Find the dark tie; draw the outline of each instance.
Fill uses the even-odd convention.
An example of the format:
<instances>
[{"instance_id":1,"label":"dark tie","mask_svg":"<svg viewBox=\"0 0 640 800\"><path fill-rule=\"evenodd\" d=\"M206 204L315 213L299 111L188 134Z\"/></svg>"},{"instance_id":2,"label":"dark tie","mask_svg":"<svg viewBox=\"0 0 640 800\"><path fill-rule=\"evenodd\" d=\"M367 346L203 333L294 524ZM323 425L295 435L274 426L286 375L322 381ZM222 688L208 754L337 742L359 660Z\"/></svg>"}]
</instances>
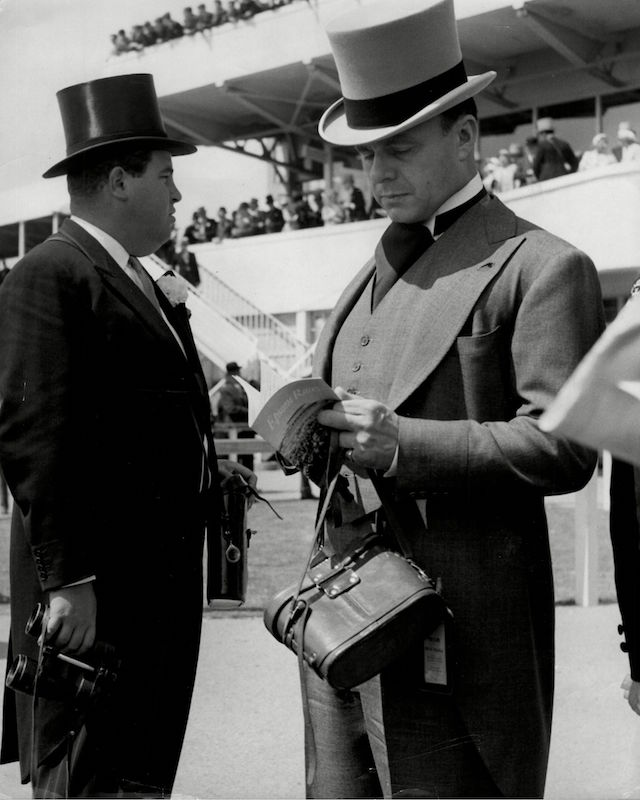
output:
<instances>
[{"instance_id":1,"label":"dark tie","mask_svg":"<svg viewBox=\"0 0 640 800\"><path fill-rule=\"evenodd\" d=\"M373 297L373 309L377 306L386 293L406 270L423 254L434 241L429 229L421 223L407 224L392 222L384 232L376 250L375 258L376 264L376 273Z\"/></svg>"},{"instance_id":2,"label":"dark tie","mask_svg":"<svg viewBox=\"0 0 640 800\"><path fill-rule=\"evenodd\" d=\"M376 249L375 257L376 263L376 275L372 307L375 308L387 292L404 272L424 253L435 240L426 226L421 223L405 224L392 222L385 231ZM434 223L435 236L439 236L470 208L488 193L483 187L475 196L458 206L437 216Z\"/></svg>"}]
</instances>

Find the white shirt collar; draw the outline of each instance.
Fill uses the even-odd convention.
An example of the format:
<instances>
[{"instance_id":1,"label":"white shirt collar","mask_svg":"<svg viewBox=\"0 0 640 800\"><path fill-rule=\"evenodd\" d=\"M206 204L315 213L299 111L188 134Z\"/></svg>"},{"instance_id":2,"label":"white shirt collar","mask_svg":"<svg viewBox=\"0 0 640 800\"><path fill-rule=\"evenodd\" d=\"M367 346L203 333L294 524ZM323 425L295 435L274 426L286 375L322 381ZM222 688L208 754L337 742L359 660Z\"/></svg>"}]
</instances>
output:
<instances>
[{"instance_id":1,"label":"white shirt collar","mask_svg":"<svg viewBox=\"0 0 640 800\"><path fill-rule=\"evenodd\" d=\"M103 230L91 223L73 214L70 219L77 224L98 241L121 268L125 268L129 259L129 254L117 240Z\"/></svg>"},{"instance_id":2,"label":"white shirt collar","mask_svg":"<svg viewBox=\"0 0 640 800\"><path fill-rule=\"evenodd\" d=\"M483 187L482 180L477 172L467 184L448 198L425 223L426 226L433 236L436 217L440 214L455 208L468 201L481 191ZM439 235L433 238L439 238Z\"/></svg>"}]
</instances>

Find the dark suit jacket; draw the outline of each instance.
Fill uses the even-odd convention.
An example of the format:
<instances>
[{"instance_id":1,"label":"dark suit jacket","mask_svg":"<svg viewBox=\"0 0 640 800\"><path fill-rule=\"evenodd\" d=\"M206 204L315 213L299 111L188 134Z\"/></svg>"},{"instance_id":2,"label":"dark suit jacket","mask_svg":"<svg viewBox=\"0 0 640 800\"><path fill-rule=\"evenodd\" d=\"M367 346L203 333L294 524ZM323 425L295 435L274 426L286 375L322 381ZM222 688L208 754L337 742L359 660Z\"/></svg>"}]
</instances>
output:
<instances>
[{"instance_id":1,"label":"dark suit jacket","mask_svg":"<svg viewBox=\"0 0 640 800\"><path fill-rule=\"evenodd\" d=\"M24 634L25 621L36 603L45 599L47 591L95 574L98 638L115 645L123 663L112 701L89 719L102 745L101 763L111 764L118 776L159 787L171 787L186 722L196 665L202 609L202 549L205 523L217 524L217 489L201 494L203 436L209 440L211 463L215 465L206 388L184 307L173 308L158 289L158 299L182 341L187 357L151 303L94 239L70 220L55 235L31 251L12 271L0 291L0 461L16 503L12 522L11 571L12 622L10 656L21 652L37 658L37 644ZM23 780L29 778L30 698L5 692L2 761L21 759ZM71 721L67 706L42 700L35 733L38 760L58 757Z\"/></svg>"},{"instance_id":2,"label":"dark suit jacket","mask_svg":"<svg viewBox=\"0 0 640 800\"><path fill-rule=\"evenodd\" d=\"M602 331L603 317L597 273L587 256L570 245L518 218L497 199L489 196L466 212L391 288L355 342L361 393L383 402L400 415L398 468L394 482L402 508L417 498L426 498L427 535L407 527L416 561L431 575L442 577L444 593L454 615L454 648L451 658L454 694L470 733L495 782L507 797L542 796L548 755L554 679L554 597L543 495L575 491L587 481L595 464L595 453L538 430L537 419ZM411 676L419 676L422 655L420 649L381 676L390 761L409 758L429 746L392 735L395 716L409 727L415 717L416 731L430 694L419 689L409 692ZM324 327L316 352L314 372L332 383L332 355L335 339L361 293L369 290L374 264L369 262L346 289Z\"/></svg>"},{"instance_id":3,"label":"dark suit jacket","mask_svg":"<svg viewBox=\"0 0 640 800\"><path fill-rule=\"evenodd\" d=\"M565 141L553 136L548 140L542 139L538 142L533 164L533 170L537 179L541 181L568 174L577 170L578 166L578 160L569 144Z\"/></svg>"},{"instance_id":4,"label":"dark suit jacket","mask_svg":"<svg viewBox=\"0 0 640 800\"><path fill-rule=\"evenodd\" d=\"M640 499L640 472L636 467L616 459L613 463L611 485L610 532L613 550L616 588L625 640L620 647L628 653L631 677L635 681L640 681L640 525L639 521Z\"/></svg>"}]
</instances>

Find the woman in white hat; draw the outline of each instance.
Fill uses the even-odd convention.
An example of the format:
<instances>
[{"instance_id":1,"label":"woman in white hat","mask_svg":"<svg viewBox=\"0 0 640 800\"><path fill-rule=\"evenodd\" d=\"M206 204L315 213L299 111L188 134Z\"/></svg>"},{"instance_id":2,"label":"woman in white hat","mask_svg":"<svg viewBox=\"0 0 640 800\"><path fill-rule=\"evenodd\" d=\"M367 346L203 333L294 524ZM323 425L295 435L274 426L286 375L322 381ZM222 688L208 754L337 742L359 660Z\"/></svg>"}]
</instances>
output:
<instances>
[{"instance_id":1,"label":"woman in white hat","mask_svg":"<svg viewBox=\"0 0 640 800\"><path fill-rule=\"evenodd\" d=\"M622 147L621 156L621 162L629 162L640 161L640 143L638 143L637 135L628 122L621 122L617 132L617 137Z\"/></svg>"},{"instance_id":2,"label":"woman in white hat","mask_svg":"<svg viewBox=\"0 0 640 800\"><path fill-rule=\"evenodd\" d=\"M611 150L608 143L608 137L603 133L598 133L593 137L592 144L592 149L587 150L581 157L578 169L580 171L585 171L617 163L617 160Z\"/></svg>"}]
</instances>

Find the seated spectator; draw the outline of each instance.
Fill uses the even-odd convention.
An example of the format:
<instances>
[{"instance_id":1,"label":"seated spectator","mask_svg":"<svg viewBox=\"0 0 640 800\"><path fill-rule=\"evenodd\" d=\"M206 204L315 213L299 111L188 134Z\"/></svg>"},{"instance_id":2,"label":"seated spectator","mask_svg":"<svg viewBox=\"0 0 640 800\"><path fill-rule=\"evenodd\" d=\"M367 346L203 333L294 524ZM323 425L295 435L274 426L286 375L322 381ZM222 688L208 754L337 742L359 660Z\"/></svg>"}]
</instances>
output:
<instances>
[{"instance_id":1,"label":"seated spectator","mask_svg":"<svg viewBox=\"0 0 640 800\"><path fill-rule=\"evenodd\" d=\"M142 27L142 31L144 39L144 45L149 46L154 45L158 40L157 34L153 26L150 21L146 21Z\"/></svg>"},{"instance_id":2,"label":"seated spectator","mask_svg":"<svg viewBox=\"0 0 640 800\"><path fill-rule=\"evenodd\" d=\"M205 208L201 207L192 215L192 223L185 230L185 235L190 244L194 244L208 242L212 240L216 233L216 227L214 221L207 217Z\"/></svg>"},{"instance_id":3,"label":"seated spectator","mask_svg":"<svg viewBox=\"0 0 640 800\"><path fill-rule=\"evenodd\" d=\"M239 20L239 10L237 5L236 0L227 0L226 7L225 11L226 11L227 20L230 22L235 23Z\"/></svg>"},{"instance_id":4,"label":"seated spectator","mask_svg":"<svg viewBox=\"0 0 640 800\"><path fill-rule=\"evenodd\" d=\"M154 254L164 261L167 265L171 266L173 263L176 251L176 244L178 236L178 232L175 223L172 228L171 236Z\"/></svg>"},{"instance_id":5,"label":"seated spectator","mask_svg":"<svg viewBox=\"0 0 640 800\"><path fill-rule=\"evenodd\" d=\"M254 235L257 235L265 233L265 214L259 207L257 198L251 198L248 208L248 211L252 219L252 223Z\"/></svg>"},{"instance_id":6,"label":"seated spectator","mask_svg":"<svg viewBox=\"0 0 640 800\"><path fill-rule=\"evenodd\" d=\"M293 199L289 196L284 196L281 206L284 222L283 230L288 231L297 230L298 228L297 218Z\"/></svg>"},{"instance_id":7,"label":"seated spectator","mask_svg":"<svg viewBox=\"0 0 640 800\"><path fill-rule=\"evenodd\" d=\"M213 26L218 26L229 22L229 18L227 10L222 6L222 0L214 0L213 17Z\"/></svg>"},{"instance_id":8,"label":"seated spectator","mask_svg":"<svg viewBox=\"0 0 640 800\"><path fill-rule=\"evenodd\" d=\"M216 226L216 238L219 243L231 236L231 234L233 223L231 219L227 215L227 209L224 207L220 207L218 211L218 216Z\"/></svg>"},{"instance_id":9,"label":"seated spectator","mask_svg":"<svg viewBox=\"0 0 640 800\"><path fill-rule=\"evenodd\" d=\"M586 150L579 161L578 171L584 171L617 163L617 160L611 151L606 134L602 133L598 133L593 137L592 144L592 149Z\"/></svg>"},{"instance_id":10,"label":"seated spectator","mask_svg":"<svg viewBox=\"0 0 640 800\"><path fill-rule=\"evenodd\" d=\"M290 222L293 229L300 229L313 227L313 213L307 201L301 192L294 192L290 202L291 218Z\"/></svg>"},{"instance_id":11,"label":"seated spectator","mask_svg":"<svg viewBox=\"0 0 640 800\"><path fill-rule=\"evenodd\" d=\"M170 13L166 12L161 19L164 27L167 33L167 40L179 38L183 35L183 27L178 21L173 20Z\"/></svg>"},{"instance_id":12,"label":"seated spectator","mask_svg":"<svg viewBox=\"0 0 640 800\"><path fill-rule=\"evenodd\" d=\"M497 166L493 169L492 178L492 190L499 193L511 190L523 185L525 179L519 170L518 164L513 162L508 149L503 148L499 150Z\"/></svg>"},{"instance_id":13,"label":"seated spectator","mask_svg":"<svg viewBox=\"0 0 640 800\"><path fill-rule=\"evenodd\" d=\"M527 169L528 164L523 147L518 143L511 143L508 149L510 162L517 166L515 175L516 187L527 185L528 182Z\"/></svg>"},{"instance_id":14,"label":"seated spectator","mask_svg":"<svg viewBox=\"0 0 640 800\"><path fill-rule=\"evenodd\" d=\"M348 222L360 221L367 219L366 209L364 196L361 190L355 186L353 176L349 174L345 174L340 178L341 187L340 196L340 200L346 214Z\"/></svg>"},{"instance_id":15,"label":"seated spectator","mask_svg":"<svg viewBox=\"0 0 640 800\"><path fill-rule=\"evenodd\" d=\"M267 208L264 214L265 228L265 233L273 233L280 232L284 226L284 218L281 209L275 205L273 195L267 195L265 200Z\"/></svg>"},{"instance_id":16,"label":"seated spectator","mask_svg":"<svg viewBox=\"0 0 640 800\"><path fill-rule=\"evenodd\" d=\"M323 201L322 192L316 191L308 194L306 198L310 209L309 227L319 227L324 224L322 216Z\"/></svg>"},{"instance_id":17,"label":"seated spectator","mask_svg":"<svg viewBox=\"0 0 640 800\"><path fill-rule=\"evenodd\" d=\"M537 123L539 136L537 149L533 164L533 170L538 182L571 173L576 171L578 166L578 160L573 150L569 144L555 135L555 127L552 118L540 118Z\"/></svg>"},{"instance_id":18,"label":"seated spectator","mask_svg":"<svg viewBox=\"0 0 640 800\"><path fill-rule=\"evenodd\" d=\"M143 49L146 45L146 38L143 31L143 27L140 25L134 25L131 34L131 41L135 44L139 45L139 49Z\"/></svg>"},{"instance_id":19,"label":"seated spectator","mask_svg":"<svg viewBox=\"0 0 640 800\"><path fill-rule=\"evenodd\" d=\"M198 4L197 22L198 30L202 31L210 29L214 23L214 15L206 9L205 4Z\"/></svg>"},{"instance_id":20,"label":"seated spectator","mask_svg":"<svg viewBox=\"0 0 640 800\"><path fill-rule=\"evenodd\" d=\"M622 147L621 156L621 163L640 161L640 145L638 141L636 133L631 127L630 122L621 122L617 132L617 137Z\"/></svg>"},{"instance_id":21,"label":"seated spectator","mask_svg":"<svg viewBox=\"0 0 640 800\"><path fill-rule=\"evenodd\" d=\"M115 34L111 36L114 54L118 55L122 53L133 51L138 51L143 49L143 46L137 43L131 41L123 29L121 29Z\"/></svg>"},{"instance_id":22,"label":"seated spectator","mask_svg":"<svg viewBox=\"0 0 640 800\"><path fill-rule=\"evenodd\" d=\"M482 181L485 188L489 193L495 191L496 185L496 181L494 174L499 165L499 160L495 157L489 157L484 163L480 171L481 171Z\"/></svg>"},{"instance_id":23,"label":"seated spectator","mask_svg":"<svg viewBox=\"0 0 640 800\"><path fill-rule=\"evenodd\" d=\"M168 41L170 37L169 31L165 25L162 18L159 17L154 20L153 29L154 33L156 37L156 42L159 43Z\"/></svg>"},{"instance_id":24,"label":"seated spectator","mask_svg":"<svg viewBox=\"0 0 640 800\"><path fill-rule=\"evenodd\" d=\"M256 0L236 0L237 18L239 19L246 20L251 18L256 14L265 10L262 4Z\"/></svg>"},{"instance_id":25,"label":"seated spectator","mask_svg":"<svg viewBox=\"0 0 640 800\"><path fill-rule=\"evenodd\" d=\"M192 35L196 33L198 21L197 16L193 12L191 7L185 7L183 11L183 31L185 35Z\"/></svg>"},{"instance_id":26,"label":"seated spectator","mask_svg":"<svg viewBox=\"0 0 640 800\"><path fill-rule=\"evenodd\" d=\"M346 220L346 214L339 200L337 191L334 189L325 190L323 195L322 220L324 225L343 224Z\"/></svg>"},{"instance_id":27,"label":"seated spectator","mask_svg":"<svg viewBox=\"0 0 640 800\"><path fill-rule=\"evenodd\" d=\"M189 242L187 238L183 237L180 243L180 249L174 256L172 265L175 272L186 280L191 284L196 287L200 284L199 266L195 254L189 250Z\"/></svg>"},{"instance_id":28,"label":"seated spectator","mask_svg":"<svg viewBox=\"0 0 640 800\"><path fill-rule=\"evenodd\" d=\"M533 164L538 146L538 136L531 136L526 138L524 147L525 155L525 172L527 180L527 183L533 183L537 181L533 169Z\"/></svg>"},{"instance_id":29,"label":"seated spectator","mask_svg":"<svg viewBox=\"0 0 640 800\"><path fill-rule=\"evenodd\" d=\"M234 215L233 224L231 234L232 238L242 238L254 235L255 232L253 219L249 209L249 204L246 202L241 202Z\"/></svg>"}]
</instances>

